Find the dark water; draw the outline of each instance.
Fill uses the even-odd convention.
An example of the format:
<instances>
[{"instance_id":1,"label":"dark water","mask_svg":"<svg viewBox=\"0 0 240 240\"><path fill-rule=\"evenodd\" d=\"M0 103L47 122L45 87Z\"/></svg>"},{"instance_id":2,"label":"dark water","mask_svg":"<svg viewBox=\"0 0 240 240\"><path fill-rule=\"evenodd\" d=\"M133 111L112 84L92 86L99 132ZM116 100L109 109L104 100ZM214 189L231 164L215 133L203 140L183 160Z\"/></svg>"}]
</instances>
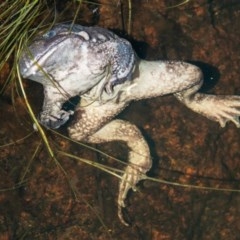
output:
<instances>
[{"instance_id":1,"label":"dark water","mask_svg":"<svg viewBox=\"0 0 240 240\"><path fill-rule=\"evenodd\" d=\"M2 112L0 119L0 188L0 239L150 239L177 240L187 239L191 240L238 239L240 234L240 194L236 192L205 190L171 185L149 181L142 182L139 187L139 192L129 194L127 213L132 222L132 227L126 227L121 224L117 216L118 179L100 170L76 160L58 154L59 149L79 157L96 161L122 170L122 165L107 157L71 142L50 131L46 131L46 135L55 154L57 161L51 158L39 134L32 129L32 122L26 110L23 98L15 94L13 102L10 89L1 98L0 104ZM238 1L191 1L178 8L168 9L167 6L174 5L177 1L132 1L131 33L127 33L128 19L128 1L107 1L99 1L102 5L83 4L76 22L86 25L97 25L111 29L130 39L139 57L147 59L177 59L195 62L202 68L207 82L202 90L220 94L240 94L239 45L240 5ZM216 188L239 189L240 170L239 151L240 134L238 129L232 124L223 129L213 122L190 111L171 96L168 96L134 103L119 116L138 125L149 144L154 164L149 176L171 182ZM110 143L97 146L91 146L126 162L128 150L123 143ZM42 102L42 89L39 85L25 81L26 90L35 113L39 113ZM76 6L63 5L57 9L64 14L62 20L72 20ZM66 136L68 131L64 128L58 131ZM7 78L2 72L1 83Z\"/></svg>"}]
</instances>

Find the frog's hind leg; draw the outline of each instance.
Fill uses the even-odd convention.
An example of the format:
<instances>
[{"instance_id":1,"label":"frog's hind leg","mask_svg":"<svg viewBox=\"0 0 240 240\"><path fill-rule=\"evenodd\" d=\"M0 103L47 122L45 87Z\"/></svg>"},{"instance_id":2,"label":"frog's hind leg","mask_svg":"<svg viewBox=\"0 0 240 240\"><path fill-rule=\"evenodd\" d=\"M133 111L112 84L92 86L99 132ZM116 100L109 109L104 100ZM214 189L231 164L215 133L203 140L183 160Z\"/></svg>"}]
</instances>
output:
<instances>
[{"instance_id":1,"label":"frog's hind leg","mask_svg":"<svg viewBox=\"0 0 240 240\"><path fill-rule=\"evenodd\" d=\"M176 98L186 105L190 109L206 117L211 120L215 121L219 123L221 127L225 127L226 123L231 120L239 129L240 125L239 119L240 113L240 96L232 95L210 95L201 93L197 93L198 88L199 87L195 86L191 88L174 94Z\"/></svg>"},{"instance_id":2,"label":"frog's hind leg","mask_svg":"<svg viewBox=\"0 0 240 240\"><path fill-rule=\"evenodd\" d=\"M136 190L136 184L141 180L145 178L145 174L151 167L152 163L151 159L148 145L140 132L136 126L126 121L120 120L113 120L107 124L102 128L91 136L87 138L87 142L95 143L99 143L113 141L121 141L125 142L130 149L129 156L129 163L126 167L120 183L118 199L118 215L120 219L123 224L128 225L128 223L124 219L122 211L122 208L125 207L125 200L128 193L130 189Z\"/></svg>"}]
</instances>

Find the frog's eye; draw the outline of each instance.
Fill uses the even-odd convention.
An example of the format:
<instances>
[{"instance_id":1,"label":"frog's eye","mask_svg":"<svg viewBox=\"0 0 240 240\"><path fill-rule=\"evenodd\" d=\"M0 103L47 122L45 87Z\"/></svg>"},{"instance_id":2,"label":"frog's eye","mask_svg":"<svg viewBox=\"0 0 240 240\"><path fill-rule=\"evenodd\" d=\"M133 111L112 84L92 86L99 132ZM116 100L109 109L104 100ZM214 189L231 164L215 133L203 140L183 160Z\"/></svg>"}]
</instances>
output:
<instances>
[{"instance_id":1,"label":"frog's eye","mask_svg":"<svg viewBox=\"0 0 240 240\"><path fill-rule=\"evenodd\" d=\"M56 31L52 30L48 31L47 33L43 34L43 38L48 39L54 37L56 35Z\"/></svg>"}]
</instances>

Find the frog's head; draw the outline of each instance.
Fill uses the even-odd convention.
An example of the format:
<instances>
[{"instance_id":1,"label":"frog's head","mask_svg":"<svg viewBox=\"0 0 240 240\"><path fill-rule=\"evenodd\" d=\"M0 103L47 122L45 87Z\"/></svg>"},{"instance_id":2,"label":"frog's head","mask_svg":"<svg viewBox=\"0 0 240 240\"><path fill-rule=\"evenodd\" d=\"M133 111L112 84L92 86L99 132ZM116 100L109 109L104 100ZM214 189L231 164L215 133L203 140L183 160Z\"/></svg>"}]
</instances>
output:
<instances>
[{"instance_id":1,"label":"frog's head","mask_svg":"<svg viewBox=\"0 0 240 240\"><path fill-rule=\"evenodd\" d=\"M112 93L113 87L126 81L131 80L136 64L136 57L130 43L107 30L99 27L86 27L78 25L68 25L60 24L55 26L50 30L44 34L37 36L23 51L19 60L20 73L24 77L40 83L46 86L60 86L71 95L84 93L99 84L100 94L104 88L107 93Z\"/></svg>"},{"instance_id":2,"label":"frog's head","mask_svg":"<svg viewBox=\"0 0 240 240\"><path fill-rule=\"evenodd\" d=\"M41 35L38 35L23 51L20 57L19 61L19 65L21 74L24 78L28 78L39 82L43 84L43 76L47 74L44 72L46 67L53 67L51 68L57 67L56 64L59 63L59 58L63 57L61 56L61 50L63 54L67 51L62 51L66 45L68 45L71 40L69 29L66 25L61 25L53 28L47 32Z\"/></svg>"}]
</instances>

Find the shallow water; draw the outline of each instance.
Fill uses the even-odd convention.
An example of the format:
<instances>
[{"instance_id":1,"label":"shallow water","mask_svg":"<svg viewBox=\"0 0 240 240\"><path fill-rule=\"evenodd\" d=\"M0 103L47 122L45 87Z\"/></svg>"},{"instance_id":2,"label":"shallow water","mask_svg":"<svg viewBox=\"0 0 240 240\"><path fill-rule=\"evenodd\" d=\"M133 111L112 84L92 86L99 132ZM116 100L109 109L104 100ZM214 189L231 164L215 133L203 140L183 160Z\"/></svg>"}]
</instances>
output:
<instances>
[{"instance_id":1,"label":"shallow water","mask_svg":"<svg viewBox=\"0 0 240 240\"><path fill-rule=\"evenodd\" d=\"M65 173L49 155L37 132L33 133L32 122L25 109L23 98L15 96L15 103L11 99L11 91L7 91L0 101L2 112L0 119L0 186L3 190L0 194L0 239L151 239L176 240L189 239L193 240L238 239L240 232L240 194L236 193L186 188L145 181L140 184L139 192L129 194L127 213L132 222L132 227L125 227L119 221L117 214L118 179L86 164L57 154L57 150L60 149L80 157L92 160L122 169L122 165L105 156L68 141L50 131L46 131L47 136L59 162ZM127 2L123 1L122 12L119 4L108 5L105 1L98 1L104 5L84 5L77 23L90 25L94 24L114 30L129 39L140 57L148 59L177 59L194 61L203 68L208 84L205 90L211 87L209 91L219 94L240 94L239 75L240 37L238 33L240 26L240 4L236 1L192 1L178 8L169 9L165 8L177 1L132 1L132 25L130 37L126 35L128 20ZM217 124L190 111L171 96L168 96L134 103L119 116L136 124L142 131L150 145L154 164L149 176L179 183L220 188L239 189L240 169L239 153L240 141L240 130L229 124L223 129ZM34 110L38 115L42 102L42 87L26 80L25 87ZM97 146L92 146L126 162L127 150L123 143L110 143ZM57 131L66 135L66 127ZM1 75L1 83L5 80L4 71ZM66 11L66 20L71 17ZM21 139L31 133L27 139ZM98 217L105 223L104 227Z\"/></svg>"}]
</instances>

